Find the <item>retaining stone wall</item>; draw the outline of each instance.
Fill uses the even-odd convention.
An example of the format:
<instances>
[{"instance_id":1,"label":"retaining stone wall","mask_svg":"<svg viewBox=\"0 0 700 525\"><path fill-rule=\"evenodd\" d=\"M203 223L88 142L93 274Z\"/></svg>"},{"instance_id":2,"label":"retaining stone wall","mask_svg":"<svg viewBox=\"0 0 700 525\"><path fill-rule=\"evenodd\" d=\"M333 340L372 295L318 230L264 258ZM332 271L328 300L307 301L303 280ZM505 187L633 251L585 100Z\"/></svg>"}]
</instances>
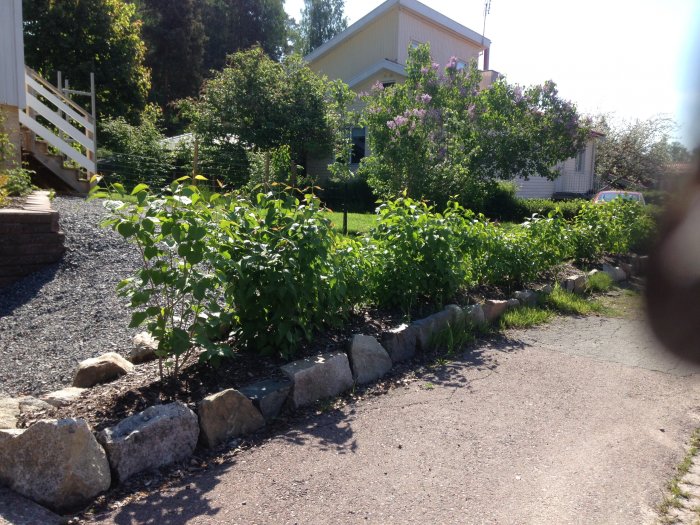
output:
<instances>
[{"instance_id":1,"label":"retaining stone wall","mask_svg":"<svg viewBox=\"0 0 700 525\"><path fill-rule=\"evenodd\" d=\"M64 236L59 227L59 213L51 209L48 192L35 192L27 200L26 204L21 208L6 208L0 209L0 287L5 286L48 265L56 262L61 258L65 250L64 245Z\"/></svg>"}]
</instances>

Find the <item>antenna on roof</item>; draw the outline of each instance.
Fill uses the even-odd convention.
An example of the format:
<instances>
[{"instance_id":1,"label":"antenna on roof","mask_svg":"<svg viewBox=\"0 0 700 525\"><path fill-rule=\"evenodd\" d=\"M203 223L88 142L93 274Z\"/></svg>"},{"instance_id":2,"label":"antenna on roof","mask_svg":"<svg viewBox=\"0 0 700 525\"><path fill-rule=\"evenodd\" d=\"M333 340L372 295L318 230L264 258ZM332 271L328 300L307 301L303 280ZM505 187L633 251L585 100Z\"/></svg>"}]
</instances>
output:
<instances>
[{"instance_id":1,"label":"antenna on roof","mask_svg":"<svg viewBox=\"0 0 700 525\"><path fill-rule=\"evenodd\" d=\"M484 13L484 20L482 34L482 38L481 43L483 46L485 37L486 17L490 12L491 3L491 0L485 0Z\"/></svg>"}]
</instances>

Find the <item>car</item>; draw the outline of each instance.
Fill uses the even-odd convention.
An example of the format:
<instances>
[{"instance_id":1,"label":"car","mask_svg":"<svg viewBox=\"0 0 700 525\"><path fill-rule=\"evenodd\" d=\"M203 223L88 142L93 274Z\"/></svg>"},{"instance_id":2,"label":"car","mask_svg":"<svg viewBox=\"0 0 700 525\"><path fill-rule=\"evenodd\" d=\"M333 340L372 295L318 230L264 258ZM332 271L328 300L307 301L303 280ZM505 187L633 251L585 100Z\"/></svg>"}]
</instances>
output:
<instances>
[{"instance_id":1,"label":"car","mask_svg":"<svg viewBox=\"0 0 700 525\"><path fill-rule=\"evenodd\" d=\"M605 190L607 191L602 191L596 194L592 201L594 203L599 203L610 202L618 198L638 202L643 205L645 205L644 197L641 192L613 190Z\"/></svg>"}]
</instances>

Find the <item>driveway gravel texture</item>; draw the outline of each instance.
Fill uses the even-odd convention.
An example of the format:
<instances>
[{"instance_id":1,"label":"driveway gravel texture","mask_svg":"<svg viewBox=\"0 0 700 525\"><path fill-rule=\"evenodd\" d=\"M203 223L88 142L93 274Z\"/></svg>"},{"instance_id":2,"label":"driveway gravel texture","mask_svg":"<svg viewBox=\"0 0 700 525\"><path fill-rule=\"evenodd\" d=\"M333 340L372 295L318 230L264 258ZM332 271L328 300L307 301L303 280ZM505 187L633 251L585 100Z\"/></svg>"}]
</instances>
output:
<instances>
[{"instance_id":1,"label":"driveway gravel texture","mask_svg":"<svg viewBox=\"0 0 700 525\"><path fill-rule=\"evenodd\" d=\"M700 370L660 351L643 320L596 317L567 317L536 329L512 331L478 344L454 360L419 373L385 395L369 397L336 410L323 409L252 448L222 459L220 466L162 486L155 485L122 501L113 501L108 512L82 516L90 522L125 524L415 524L438 523L471 524L657 524L656 508L663 498L666 485L686 452L687 440L700 422Z\"/></svg>"},{"instance_id":2,"label":"driveway gravel texture","mask_svg":"<svg viewBox=\"0 0 700 525\"><path fill-rule=\"evenodd\" d=\"M60 227L66 235L65 246L67 251L61 261L0 290L0 396L43 393L61 388L71 383L76 366L81 360L112 351L127 355L132 338L137 331L128 328L130 317L126 299L117 296L115 289L119 281L131 275L139 266L140 257L135 246L127 242L115 232L99 225L107 213L101 200L88 201L82 198L58 196L54 199L53 206L60 214Z\"/></svg>"}]
</instances>

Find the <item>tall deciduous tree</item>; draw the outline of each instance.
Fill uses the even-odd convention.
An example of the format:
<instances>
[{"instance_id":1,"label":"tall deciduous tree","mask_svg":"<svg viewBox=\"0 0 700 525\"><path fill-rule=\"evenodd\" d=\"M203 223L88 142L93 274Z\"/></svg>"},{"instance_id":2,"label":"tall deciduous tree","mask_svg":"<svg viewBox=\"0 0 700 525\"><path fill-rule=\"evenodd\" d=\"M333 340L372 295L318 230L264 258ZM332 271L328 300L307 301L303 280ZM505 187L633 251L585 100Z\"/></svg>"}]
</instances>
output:
<instances>
[{"instance_id":1,"label":"tall deciduous tree","mask_svg":"<svg viewBox=\"0 0 700 525\"><path fill-rule=\"evenodd\" d=\"M207 40L205 48L204 65L205 70L220 70L224 65L228 54L245 49L257 44L273 59L280 59L287 46L287 17L283 7L283 0L201 0L203 4L203 19L206 30Z\"/></svg>"},{"instance_id":2,"label":"tall deciduous tree","mask_svg":"<svg viewBox=\"0 0 700 525\"><path fill-rule=\"evenodd\" d=\"M275 62L266 55L262 48L257 47L230 55L227 67L206 83L201 100L196 105L193 112L195 129L206 145L234 149L243 146L260 151L268 151L283 147L289 147L291 180L293 185L296 166L303 163L306 153L328 150L332 147L334 136L329 116L326 95L327 85L325 80L314 73L296 55L285 58L282 63Z\"/></svg>"},{"instance_id":3,"label":"tall deciduous tree","mask_svg":"<svg viewBox=\"0 0 700 525\"><path fill-rule=\"evenodd\" d=\"M344 0L304 0L304 6L300 26L302 41L302 45L301 54L308 54L347 28L347 19L344 15Z\"/></svg>"},{"instance_id":4,"label":"tall deciduous tree","mask_svg":"<svg viewBox=\"0 0 700 525\"><path fill-rule=\"evenodd\" d=\"M651 186L662 177L668 163L672 161L672 149L668 142L669 136L676 126L671 119L663 117L653 117L646 120L624 121L615 121L609 116L602 115L595 118L595 128L606 135L598 146L596 169L596 174L606 186L620 187L630 185Z\"/></svg>"},{"instance_id":5,"label":"tall deciduous tree","mask_svg":"<svg viewBox=\"0 0 700 525\"><path fill-rule=\"evenodd\" d=\"M167 121L172 112L172 108L168 106L172 101L197 95L202 82L205 34L201 16L201 4L199 0L140 0L138 13L143 23L143 38L147 48L146 64L151 70L152 89L149 98L163 109Z\"/></svg>"},{"instance_id":6,"label":"tall deciduous tree","mask_svg":"<svg viewBox=\"0 0 700 525\"><path fill-rule=\"evenodd\" d=\"M55 79L57 71L61 71L65 77L70 79L71 86L80 89L89 90L89 73L94 71L97 88L97 105L100 116L124 116L135 121L145 105L150 83L149 72L144 63L146 50L141 37L141 24L135 17L135 6L122 0L24 0L23 5L25 29L25 62L51 80Z\"/></svg>"}]
</instances>

